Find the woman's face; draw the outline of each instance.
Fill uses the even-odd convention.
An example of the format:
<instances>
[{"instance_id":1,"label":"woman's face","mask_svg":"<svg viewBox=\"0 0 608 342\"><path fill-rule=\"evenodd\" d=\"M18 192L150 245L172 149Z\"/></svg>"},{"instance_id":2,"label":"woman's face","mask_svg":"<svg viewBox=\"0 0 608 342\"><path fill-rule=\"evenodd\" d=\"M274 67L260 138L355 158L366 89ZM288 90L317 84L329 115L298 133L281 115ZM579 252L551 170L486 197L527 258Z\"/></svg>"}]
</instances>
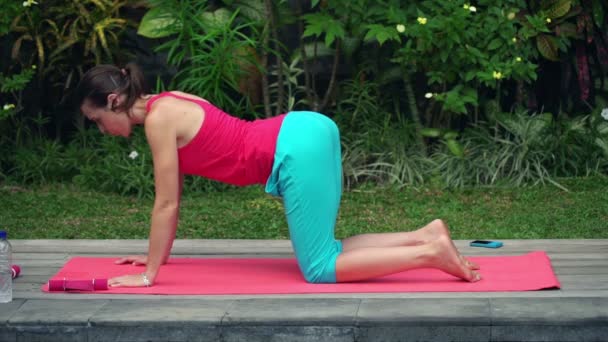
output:
<instances>
[{"instance_id":1,"label":"woman's face","mask_svg":"<svg viewBox=\"0 0 608 342\"><path fill-rule=\"evenodd\" d=\"M115 136L121 136L128 137L132 130L132 124L128 114L124 111L116 111L112 109L117 107L119 99L115 94L110 94L108 100L108 107L94 107L89 100L85 100L80 109L85 116L90 120L96 123L102 134L109 134Z\"/></svg>"}]
</instances>

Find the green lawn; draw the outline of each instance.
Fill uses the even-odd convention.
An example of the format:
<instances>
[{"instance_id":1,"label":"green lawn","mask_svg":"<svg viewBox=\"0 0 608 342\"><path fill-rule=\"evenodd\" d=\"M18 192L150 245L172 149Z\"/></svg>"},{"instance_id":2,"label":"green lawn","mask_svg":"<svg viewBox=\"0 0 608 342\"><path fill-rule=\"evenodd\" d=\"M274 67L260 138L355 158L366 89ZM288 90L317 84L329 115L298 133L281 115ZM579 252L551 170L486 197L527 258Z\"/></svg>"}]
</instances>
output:
<instances>
[{"instance_id":1,"label":"green lawn","mask_svg":"<svg viewBox=\"0 0 608 342\"><path fill-rule=\"evenodd\" d=\"M412 230L436 218L441 218L449 223L454 239L567 238L608 238L608 176L560 180L570 191L565 192L551 185L522 188L481 188L447 191L434 189L406 190L366 187L344 194L337 229L337 236L341 238L359 233ZM8 229L10 238L17 239L55 238L80 239L85 238L100 239L147 238L151 201L112 194L91 192L63 184L26 188L4 184L0 186L0 229ZM265 194L260 186L204 194L184 194L177 237L182 238L235 238L280 239L289 238L281 202Z\"/></svg>"}]
</instances>

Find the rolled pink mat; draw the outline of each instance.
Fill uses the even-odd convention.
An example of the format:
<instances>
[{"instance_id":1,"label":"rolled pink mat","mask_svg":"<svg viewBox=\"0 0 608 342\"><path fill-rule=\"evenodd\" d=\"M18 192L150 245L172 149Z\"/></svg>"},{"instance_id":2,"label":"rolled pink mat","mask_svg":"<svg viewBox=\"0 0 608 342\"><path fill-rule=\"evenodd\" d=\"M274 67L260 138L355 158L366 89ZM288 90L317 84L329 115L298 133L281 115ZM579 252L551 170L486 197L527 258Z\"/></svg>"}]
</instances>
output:
<instances>
[{"instance_id":1,"label":"rolled pink mat","mask_svg":"<svg viewBox=\"0 0 608 342\"><path fill-rule=\"evenodd\" d=\"M20 273L21 270L19 266L17 265L12 265L12 278L14 279L18 277Z\"/></svg>"},{"instance_id":2,"label":"rolled pink mat","mask_svg":"<svg viewBox=\"0 0 608 342\"><path fill-rule=\"evenodd\" d=\"M108 290L108 280L104 278L98 279L69 279L65 278L63 279L51 279L48 283L49 291L93 291Z\"/></svg>"}]
</instances>

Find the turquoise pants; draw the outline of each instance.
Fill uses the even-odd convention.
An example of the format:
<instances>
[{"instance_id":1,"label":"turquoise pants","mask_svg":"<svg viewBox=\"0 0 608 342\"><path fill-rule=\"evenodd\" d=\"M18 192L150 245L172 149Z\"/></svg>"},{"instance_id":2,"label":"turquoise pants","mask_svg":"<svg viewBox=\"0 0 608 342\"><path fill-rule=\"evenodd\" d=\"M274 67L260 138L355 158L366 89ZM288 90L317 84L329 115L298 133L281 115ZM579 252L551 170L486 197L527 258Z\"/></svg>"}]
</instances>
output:
<instances>
[{"instance_id":1,"label":"turquoise pants","mask_svg":"<svg viewBox=\"0 0 608 342\"><path fill-rule=\"evenodd\" d=\"M336 283L336 259L342 248L341 242L335 239L334 235L342 189L342 170L339 131L335 123L323 114L302 111L300 112L291 112L284 118L277 141L274 164L265 189L267 193L282 197L288 223L291 242L301 271L307 281L313 283Z\"/></svg>"}]
</instances>

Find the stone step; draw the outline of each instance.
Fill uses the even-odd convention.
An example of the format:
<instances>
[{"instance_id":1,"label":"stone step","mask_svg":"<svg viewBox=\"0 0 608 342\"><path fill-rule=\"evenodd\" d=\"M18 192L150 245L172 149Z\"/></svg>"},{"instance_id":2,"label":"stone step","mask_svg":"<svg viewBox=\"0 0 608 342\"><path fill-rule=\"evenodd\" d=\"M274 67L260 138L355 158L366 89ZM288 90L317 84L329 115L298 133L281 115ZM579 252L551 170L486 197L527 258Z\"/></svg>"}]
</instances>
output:
<instances>
[{"instance_id":1,"label":"stone step","mask_svg":"<svg viewBox=\"0 0 608 342\"><path fill-rule=\"evenodd\" d=\"M214 299L170 299L162 298L135 300L115 300L89 299L84 302L77 300L56 300L40 299L16 300L8 304L0 304L0 341L130 341L350 341L603 341L608 334L608 299L604 297L584 298L481 298L459 299L442 298L430 299L334 299L322 298L248 299L236 300Z\"/></svg>"}]
</instances>

